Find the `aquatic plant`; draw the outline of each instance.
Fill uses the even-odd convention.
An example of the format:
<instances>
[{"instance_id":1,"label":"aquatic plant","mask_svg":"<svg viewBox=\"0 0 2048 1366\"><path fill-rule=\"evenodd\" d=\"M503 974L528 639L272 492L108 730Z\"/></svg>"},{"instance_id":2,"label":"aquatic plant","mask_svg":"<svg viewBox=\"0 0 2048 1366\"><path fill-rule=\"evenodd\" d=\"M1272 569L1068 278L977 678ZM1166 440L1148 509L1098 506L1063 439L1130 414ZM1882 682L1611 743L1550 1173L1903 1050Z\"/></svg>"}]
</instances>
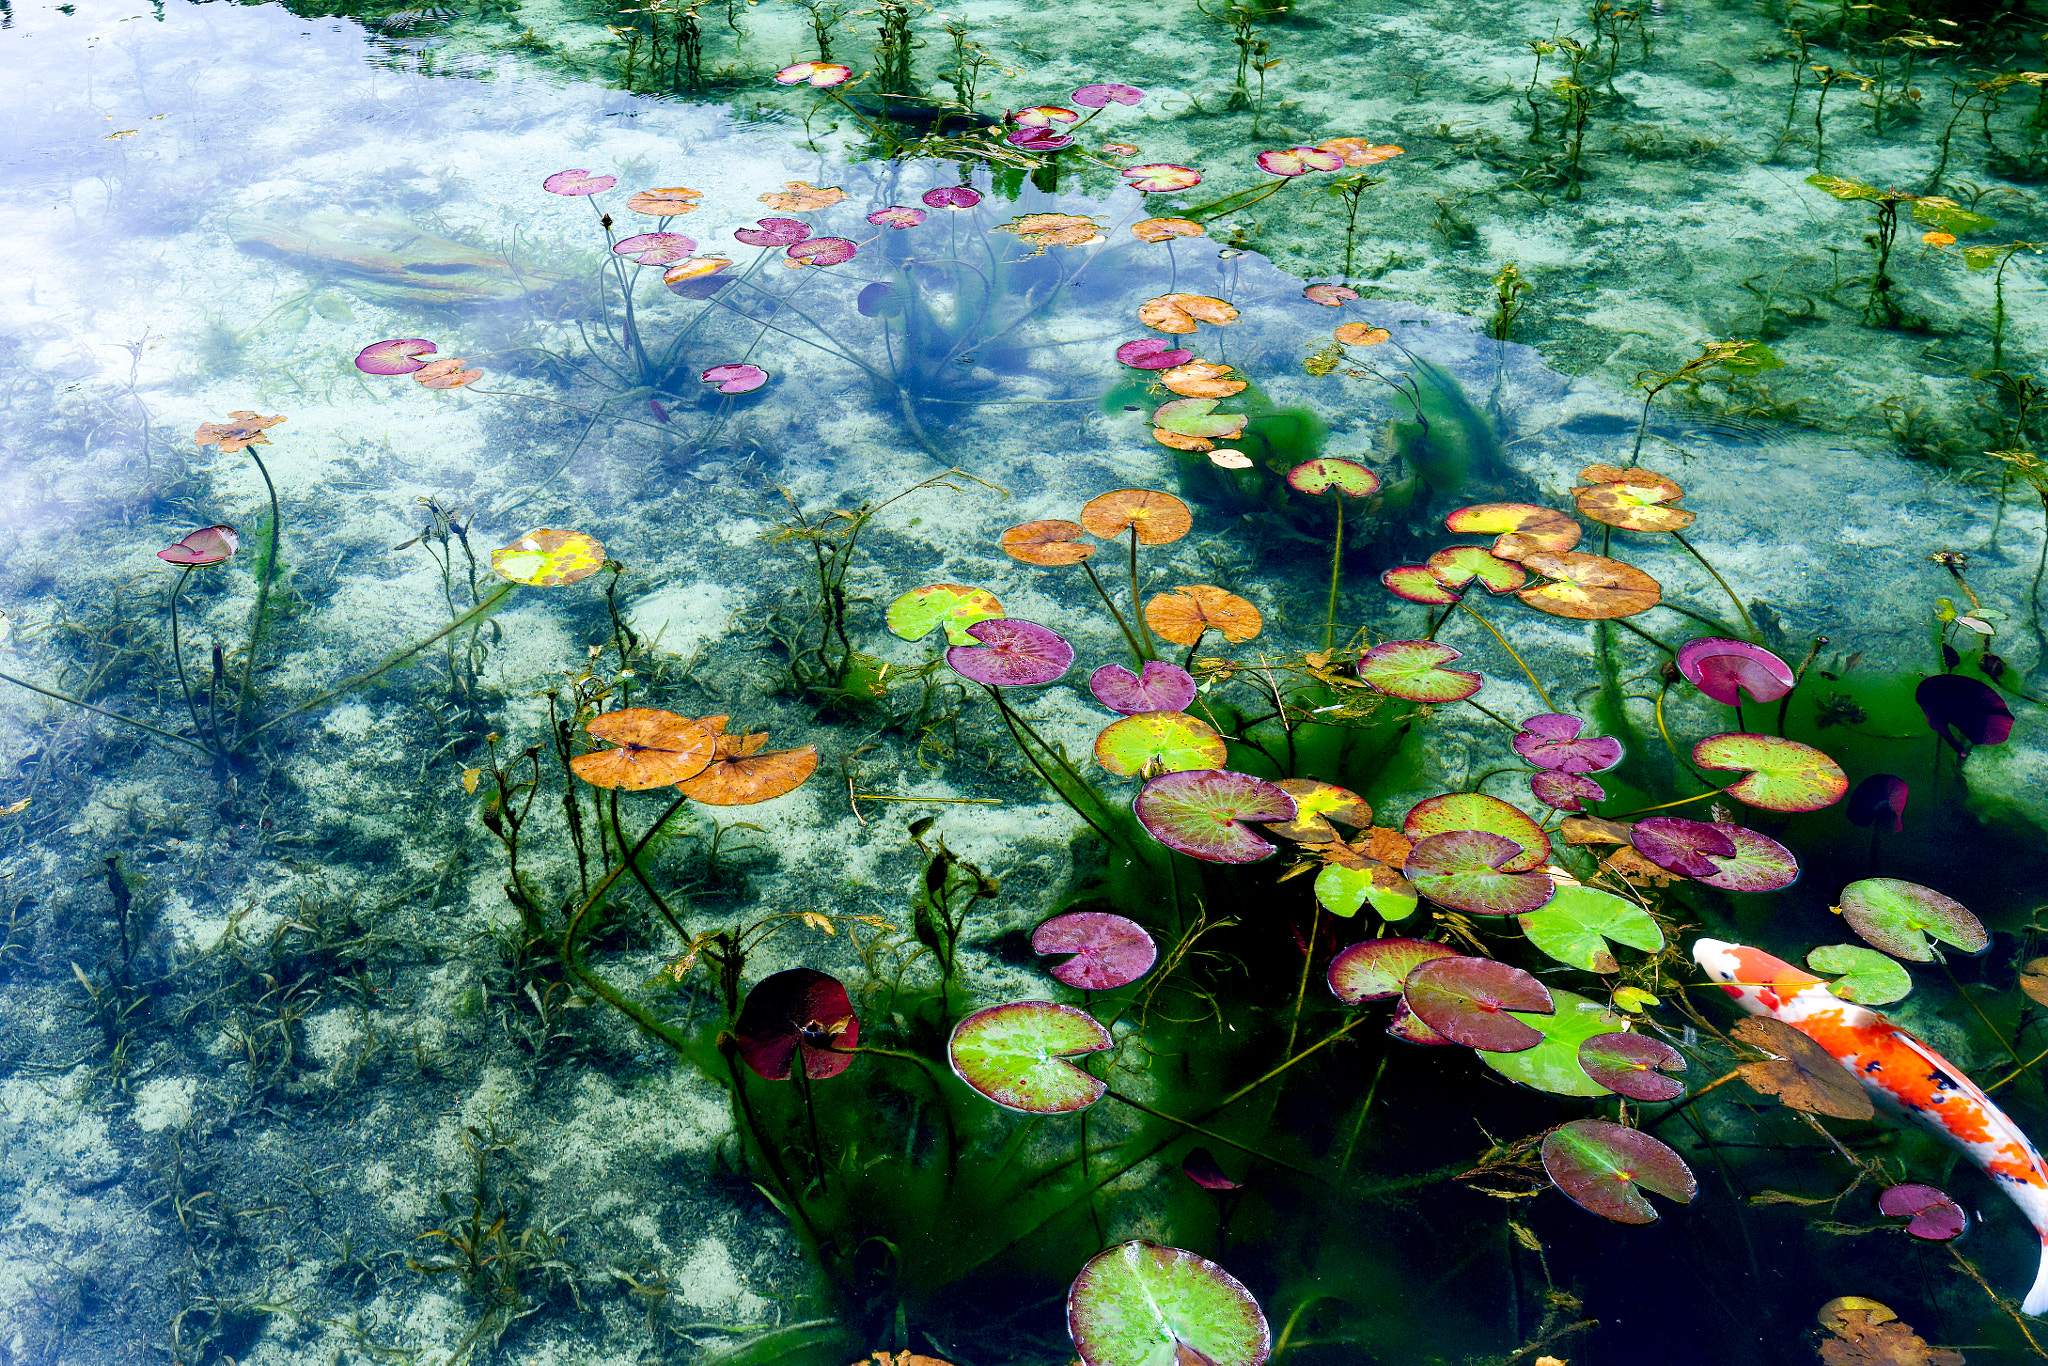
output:
<instances>
[{"instance_id":1,"label":"aquatic plant","mask_svg":"<svg viewBox=\"0 0 2048 1366\"><path fill-rule=\"evenodd\" d=\"M1871 221L1875 230L1864 237L1874 256L1862 316L1864 326L1902 328L1910 319L1896 295L1896 282L1889 272L1898 232L1900 207L1910 205L1912 217L1932 231L1949 236L1950 242L1963 233L1987 231L1996 225L1994 220L1963 209L1952 200L1889 189L1881 190L1854 180L1815 172L1806 181L1843 203L1867 203L1873 206Z\"/></svg>"}]
</instances>

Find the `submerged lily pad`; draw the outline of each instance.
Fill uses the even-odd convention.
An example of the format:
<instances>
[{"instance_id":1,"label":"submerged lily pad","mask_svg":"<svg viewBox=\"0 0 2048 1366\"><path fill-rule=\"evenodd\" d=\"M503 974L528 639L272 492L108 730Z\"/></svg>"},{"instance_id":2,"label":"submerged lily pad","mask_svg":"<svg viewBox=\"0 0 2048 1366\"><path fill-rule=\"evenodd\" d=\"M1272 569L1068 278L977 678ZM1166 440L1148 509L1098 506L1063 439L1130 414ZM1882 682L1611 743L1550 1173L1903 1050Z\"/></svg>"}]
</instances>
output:
<instances>
[{"instance_id":1,"label":"submerged lily pad","mask_svg":"<svg viewBox=\"0 0 2048 1366\"><path fill-rule=\"evenodd\" d=\"M1935 890L1915 883L1885 877L1855 881L1843 890L1837 907L1855 932L1872 945L1897 958L1919 962L1934 961L1936 954L1928 940L1929 936L1969 954L1979 954L1989 947L1989 937L1980 920L1960 903Z\"/></svg>"},{"instance_id":2,"label":"submerged lily pad","mask_svg":"<svg viewBox=\"0 0 2048 1366\"><path fill-rule=\"evenodd\" d=\"M1522 854L1521 846L1504 836L1476 830L1458 830L1422 838L1410 852L1403 872L1427 898L1438 904L1474 915L1530 915L1553 897L1554 883L1545 873L1501 871L1501 866Z\"/></svg>"},{"instance_id":3,"label":"submerged lily pad","mask_svg":"<svg viewBox=\"0 0 2048 1366\"><path fill-rule=\"evenodd\" d=\"M1104 728L1097 736L1093 749L1098 763L1107 771L1120 777L1146 776L1197 769L1219 769L1228 759L1228 746L1212 727L1202 721L1181 711L1154 711L1125 716Z\"/></svg>"},{"instance_id":4,"label":"submerged lily pad","mask_svg":"<svg viewBox=\"0 0 2048 1366\"><path fill-rule=\"evenodd\" d=\"M1409 975L1421 964L1441 958L1458 957L1457 951L1429 940L1391 937L1364 941L1345 948L1332 958L1326 976L1329 987L1341 1003L1356 1004L1399 997Z\"/></svg>"},{"instance_id":5,"label":"submerged lily pad","mask_svg":"<svg viewBox=\"0 0 2048 1366\"><path fill-rule=\"evenodd\" d=\"M1157 946L1148 932L1134 921L1119 915L1100 912L1073 912L1051 918L1038 926L1030 940L1035 954L1067 953L1073 956L1048 968L1052 975L1069 986L1084 990L1115 990L1143 977L1157 960Z\"/></svg>"},{"instance_id":6,"label":"submerged lily pad","mask_svg":"<svg viewBox=\"0 0 2048 1366\"><path fill-rule=\"evenodd\" d=\"M1626 1019L1600 1003L1566 990L1551 989L1553 1009L1550 1013L1516 1012L1513 1017L1543 1037L1534 1047L1513 1053L1481 1052L1478 1056L1489 1068L1518 1083L1555 1094L1588 1098L1608 1095L1608 1089L1588 1075L1579 1054L1587 1039L1627 1028Z\"/></svg>"},{"instance_id":7,"label":"submerged lily pad","mask_svg":"<svg viewBox=\"0 0 2048 1366\"><path fill-rule=\"evenodd\" d=\"M930 584L907 592L892 602L885 614L885 624L892 633L905 640L922 640L935 628L944 626L949 645L972 646L977 642L965 629L978 622L1003 617L1002 604L989 590L970 586L950 584Z\"/></svg>"},{"instance_id":8,"label":"submerged lily pad","mask_svg":"<svg viewBox=\"0 0 2048 1366\"><path fill-rule=\"evenodd\" d=\"M1807 955L1807 965L1815 972L1833 977L1828 990L1838 998L1868 1006L1886 1005L1901 1000L1911 993L1913 984L1910 974L1893 959L1873 949L1843 944L1817 947Z\"/></svg>"},{"instance_id":9,"label":"submerged lily pad","mask_svg":"<svg viewBox=\"0 0 2048 1366\"><path fill-rule=\"evenodd\" d=\"M1697 1181L1677 1152L1648 1134L1601 1119L1581 1119L1568 1122L1547 1135L1541 1149L1545 1170L1560 1191L1586 1210L1617 1223L1637 1225L1655 1223L1659 1215L1642 1193L1644 1189L1686 1205L1697 1193Z\"/></svg>"},{"instance_id":10,"label":"submerged lily pad","mask_svg":"<svg viewBox=\"0 0 2048 1366\"><path fill-rule=\"evenodd\" d=\"M1074 649L1062 636L1039 624L1018 619L992 618L967 625L964 630L980 644L950 647L945 654L949 665L966 679L992 687L1038 686L1055 681L1065 673L1074 659Z\"/></svg>"},{"instance_id":11,"label":"submerged lily pad","mask_svg":"<svg viewBox=\"0 0 2048 1366\"><path fill-rule=\"evenodd\" d=\"M1717 637L1708 637L1691 640L1680 649L1675 662L1679 673L1708 697L1727 706L1739 705L1745 692L1753 702L1771 702L1783 697L1797 682L1793 669L1775 654L1749 642Z\"/></svg>"},{"instance_id":12,"label":"submerged lily pad","mask_svg":"<svg viewBox=\"0 0 2048 1366\"><path fill-rule=\"evenodd\" d=\"M1544 1035L1507 1012L1512 1011L1546 1015L1554 1009L1553 996L1535 976L1493 959L1457 956L1422 963L1411 972L1403 985L1403 998L1417 1016L1434 1031L1464 1046L1485 1051L1511 1053L1536 1047Z\"/></svg>"},{"instance_id":13,"label":"submerged lily pad","mask_svg":"<svg viewBox=\"0 0 2048 1366\"><path fill-rule=\"evenodd\" d=\"M1272 783L1240 773L1214 769L1170 773L1151 779L1134 800L1134 813L1149 833L1170 849L1204 861L1235 864L1261 861L1273 853L1276 846L1248 830L1243 822L1272 822L1293 820L1297 812L1292 797Z\"/></svg>"},{"instance_id":14,"label":"submerged lily pad","mask_svg":"<svg viewBox=\"0 0 2048 1366\"><path fill-rule=\"evenodd\" d=\"M1193 1252L1134 1239L1092 1257L1072 1283L1067 1296L1067 1324L1082 1366L1261 1366L1271 1353L1271 1331L1254 1295L1224 1269Z\"/></svg>"},{"instance_id":15,"label":"submerged lily pad","mask_svg":"<svg viewBox=\"0 0 2048 1366\"><path fill-rule=\"evenodd\" d=\"M1401 832L1411 840L1452 831L1485 831L1508 838L1521 848L1517 858L1502 867L1508 872L1525 872L1542 866L1550 857L1549 836L1524 812L1500 799L1477 793L1448 793L1419 802L1406 814Z\"/></svg>"},{"instance_id":16,"label":"submerged lily pad","mask_svg":"<svg viewBox=\"0 0 2048 1366\"><path fill-rule=\"evenodd\" d=\"M1684 1056L1666 1042L1636 1033L1602 1033L1587 1039L1579 1046L1578 1059L1589 1078L1617 1094L1648 1103L1675 1100L1685 1092L1684 1084L1669 1073L1682 1074L1688 1069Z\"/></svg>"},{"instance_id":17,"label":"submerged lily pad","mask_svg":"<svg viewBox=\"0 0 2048 1366\"><path fill-rule=\"evenodd\" d=\"M1896 775L1880 773L1868 776L1851 792L1845 814L1850 823L1860 828L1876 827L1882 829L1888 823L1892 833L1903 831L1903 816L1910 794L1909 783Z\"/></svg>"},{"instance_id":18,"label":"submerged lily pad","mask_svg":"<svg viewBox=\"0 0 2048 1366\"><path fill-rule=\"evenodd\" d=\"M1906 1183L1887 1188L1879 1198L1879 1209L1884 1215L1910 1219L1905 1231L1912 1236L1929 1241L1946 1242L1959 1236L1967 1229L1968 1217L1957 1203L1937 1187L1916 1183Z\"/></svg>"},{"instance_id":19,"label":"submerged lily pad","mask_svg":"<svg viewBox=\"0 0 2048 1366\"><path fill-rule=\"evenodd\" d=\"M1073 1007L1042 1001L1023 1001L987 1008L961 1019L948 1040L948 1059L954 1073L972 1089L1004 1108L1035 1114L1067 1113L1084 1109L1101 1098L1107 1085L1067 1059L1107 1050L1114 1044L1107 1030L1089 1014Z\"/></svg>"},{"instance_id":20,"label":"submerged lily pad","mask_svg":"<svg viewBox=\"0 0 2048 1366\"><path fill-rule=\"evenodd\" d=\"M799 1058L806 1078L817 1081L835 1076L851 1065L859 1038L859 1022L844 986L834 978L809 968L795 968L771 975L755 985L747 995L732 1031L741 1060L766 1080L789 1080Z\"/></svg>"},{"instance_id":21,"label":"submerged lily pad","mask_svg":"<svg viewBox=\"0 0 2048 1366\"><path fill-rule=\"evenodd\" d=\"M1358 675L1383 693L1409 701L1441 704L1461 701L1478 693L1485 683L1480 674L1443 668L1445 662L1461 657L1461 652L1440 642L1424 640L1388 641L1369 649L1357 662Z\"/></svg>"},{"instance_id":22,"label":"submerged lily pad","mask_svg":"<svg viewBox=\"0 0 2048 1366\"><path fill-rule=\"evenodd\" d=\"M1603 974L1618 972L1620 965L1607 945L1610 940L1647 953L1659 953L1665 944L1662 930L1648 913L1634 903L1612 893L1585 886L1560 886L1549 902L1533 912L1523 914L1519 923L1532 944L1550 957L1568 965Z\"/></svg>"},{"instance_id":23,"label":"submerged lily pad","mask_svg":"<svg viewBox=\"0 0 2048 1366\"><path fill-rule=\"evenodd\" d=\"M1090 675L1089 688L1096 700L1109 709L1127 716L1143 712L1184 711L1197 697L1197 684L1184 668L1162 661L1145 661L1140 673L1134 674L1124 666L1112 664L1100 667Z\"/></svg>"},{"instance_id":24,"label":"submerged lily pad","mask_svg":"<svg viewBox=\"0 0 2048 1366\"><path fill-rule=\"evenodd\" d=\"M597 540L579 531L539 528L492 552L491 563L493 571L503 578L529 586L550 587L576 583L597 572L605 563L605 551Z\"/></svg>"},{"instance_id":25,"label":"submerged lily pad","mask_svg":"<svg viewBox=\"0 0 2048 1366\"><path fill-rule=\"evenodd\" d=\"M1707 737L1695 745L1691 759L1699 767L1720 770L1749 770L1749 775L1727 788L1729 794L1750 805L1773 811L1790 813L1820 810L1842 799L1849 785L1843 768L1823 752L1811 746L1776 736L1738 732Z\"/></svg>"}]
</instances>

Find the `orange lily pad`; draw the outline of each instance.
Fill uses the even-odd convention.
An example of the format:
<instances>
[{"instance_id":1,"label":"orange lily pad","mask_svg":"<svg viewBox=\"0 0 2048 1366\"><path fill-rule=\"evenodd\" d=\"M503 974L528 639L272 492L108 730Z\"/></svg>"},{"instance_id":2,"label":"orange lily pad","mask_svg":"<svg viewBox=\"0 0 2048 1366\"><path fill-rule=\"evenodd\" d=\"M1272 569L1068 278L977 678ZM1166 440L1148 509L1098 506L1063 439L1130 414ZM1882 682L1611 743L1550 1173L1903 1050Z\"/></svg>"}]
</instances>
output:
<instances>
[{"instance_id":1,"label":"orange lily pad","mask_svg":"<svg viewBox=\"0 0 2048 1366\"><path fill-rule=\"evenodd\" d=\"M628 210L647 216L678 216L693 212L699 207L695 201L701 197L701 192L683 187L644 190L631 195L627 202Z\"/></svg>"},{"instance_id":2,"label":"orange lily pad","mask_svg":"<svg viewBox=\"0 0 2048 1366\"><path fill-rule=\"evenodd\" d=\"M1188 505L1172 495L1152 490L1125 489L1103 494L1089 501L1081 511L1081 522L1087 531L1104 540L1116 539L1134 527L1139 543L1147 545L1160 545L1177 541L1187 534L1193 523Z\"/></svg>"},{"instance_id":3,"label":"orange lily pad","mask_svg":"<svg viewBox=\"0 0 2048 1366\"><path fill-rule=\"evenodd\" d=\"M679 791L697 802L717 806L748 805L764 802L786 794L801 786L817 768L819 757L814 744L787 751L761 752L767 736L758 734L719 737L717 754L700 774L676 784Z\"/></svg>"},{"instance_id":4,"label":"orange lily pad","mask_svg":"<svg viewBox=\"0 0 2048 1366\"><path fill-rule=\"evenodd\" d=\"M1363 346L1375 346L1390 340L1391 334L1388 330L1360 322L1342 324L1334 330L1335 340L1346 345Z\"/></svg>"},{"instance_id":5,"label":"orange lily pad","mask_svg":"<svg viewBox=\"0 0 2048 1366\"><path fill-rule=\"evenodd\" d=\"M1226 301L1210 296L1181 293L1173 293L1149 300L1139 307L1139 319L1145 325L1160 331L1176 334L1190 334L1197 330L1198 321L1219 325L1227 325L1239 318L1239 311Z\"/></svg>"},{"instance_id":6,"label":"orange lily pad","mask_svg":"<svg viewBox=\"0 0 2048 1366\"><path fill-rule=\"evenodd\" d=\"M1201 225L1185 218L1156 217L1142 220L1131 225L1131 232L1141 240L1149 242L1167 241L1175 238L1203 236L1205 232Z\"/></svg>"},{"instance_id":7,"label":"orange lily pad","mask_svg":"<svg viewBox=\"0 0 2048 1366\"><path fill-rule=\"evenodd\" d=\"M848 198L847 191L833 187L815 187L801 180L785 182L783 192L765 193L758 197L760 201L775 209L786 212L813 211L829 207Z\"/></svg>"},{"instance_id":8,"label":"orange lily pad","mask_svg":"<svg viewBox=\"0 0 2048 1366\"><path fill-rule=\"evenodd\" d=\"M1519 556L1522 565L1551 582L1520 590L1517 596L1526 604L1548 614L1578 620L1597 620L1630 616L1656 606L1661 599L1661 585L1648 574L1623 562L1584 552L1553 553L1537 551Z\"/></svg>"},{"instance_id":9,"label":"orange lily pad","mask_svg":"<svg viewBox=\"0 0 2048 1366\"><path fill-rule=\"evenodd\" d=\"M1248 388L1247 381L1231 378L1234 369L1228 365L1203 361L1199 359L1159 372L1157 378L1168 390L1185 397L1221 399L1239 393Z\"/></svg>"},{"instance_id":10,"label":"orange lily pad","mask_svg":"<svg viewBox=\"0 0 2048 1366\"><path fill-rule=\"evenodd\" d=\"M1010 232L1037 248L1033 255L1041 254L1050 246L1080 247L1104 240L1099 226L1094 219L1084 216L1056 213L1025 214L1008 223L997 225L996 230Z\"/></svg>"},{"instance_id":11,"label":"orange lily pad","mask_svg":"<svg viewBox=\"0 0 2048 1366\"><path fill-rule=\"evenodd\" d=\"M1581 478L1590 482L1573 490L1578 511L1595 521L1627 530L1650 532L1677 532L1691 525L1697 515L1687 510L1669 506L1685 495L1681 486L1664 475L1642 469L1595 465L1581 470Z\"/></svg>"},{"instance_id":12,"label":"orange lily pad","mask_svg":"<svg viewBox=\"0 0 2048 1366\"><path fill-rule=\"evenodd\" d=\"M1345 166L1364 166L1378 163L1403 154L1404 148L1388 144L1371 144L1369 139L1357 137L1337 137L1317 144L1318 149L1342 156Z\"/></svg>"},{"instance_id":13,"label":"orange lily pad","mask_svg":"<svg viewBox=\"0 0 2048 1366\"><path fill-rule=\"evenodd\" d=\"M1215 630L1233 643L1242 643L1256 637L1263 628L1263 618L1255 606L1243 598L1213 585L1184 585L1169 593L1158 594L1146 603L1144 613L1147 626L1161 638L1191 649L1206 631Z\"/></svg>"},{"instance_id":14,"label":"orange lily pad","mask_svg":"<svg viewBox=\"0 0 2048 1366\"><path fill-rule=\"evenodd\" d=\"M710 764L718 749L725 717L694 719L659 709L631 708L598 715L586 727L591 737L617 746L574 757L569 764L576 776L598 787L637 791L665 786L693 778Z\"/></svg>"},{"instance_id":15,"label":"orange lily pad","mask_svg":"<svg viewBox=\"0 0 2048 1366\"><path fill-rule=\"evenodd\" d=\"M1094 554L1096 547L1080 540L1087 530L1080 524L1060 519L1044 519L1011 527L1002 532L1000 544L1003 550L1014 559L1044 567L1055 567L1075 564Z\"/></svg>"},{"instance_id":16,"label":"orange lily pad","mask_svg":"<svg viewBox=\"0 0 2048 1366\"><path fill-rule=\"evenodd\" d=\"M1491 552L1499 558L1518 561L1534 551L1565 552L1578 545L1584 530L1574 519L1555 509L1533 504L1503 502L1473 505L1452 512L1445 519L1446 529L1458 534L1494 534L1497 538Z\"/></svg>"}]
</instances>

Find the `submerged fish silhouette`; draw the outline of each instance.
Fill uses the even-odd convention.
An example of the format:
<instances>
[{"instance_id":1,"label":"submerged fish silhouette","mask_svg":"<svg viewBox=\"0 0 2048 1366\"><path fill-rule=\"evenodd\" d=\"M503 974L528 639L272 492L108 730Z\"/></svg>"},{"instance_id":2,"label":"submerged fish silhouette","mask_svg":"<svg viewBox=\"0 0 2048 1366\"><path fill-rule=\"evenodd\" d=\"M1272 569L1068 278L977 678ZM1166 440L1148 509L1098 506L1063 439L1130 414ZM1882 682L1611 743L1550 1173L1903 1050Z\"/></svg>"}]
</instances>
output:
<instances>
[{"instance_id":1,"label":"submerged fish silhouette","mask_svg":"<svg viewBox=\"0 0 2048 1366\"><path fill-rule=\"evenodd\" d=\"M1947 1138L1996 1181L2039 1233L2043 1248L2039 1272L2021 1307L2028 1315L2048 1312L2048 1167L2027 1137L1981 1088L1929 1046L1879 1013L1833 996L1824 981L1757 949L1702 937L1693 946L1693 956L1702 969L1749 1012L1781 1020L1814 1040L1856 1077L1888 1111L1918 1123Z\"/></svg>"}]
</instances>

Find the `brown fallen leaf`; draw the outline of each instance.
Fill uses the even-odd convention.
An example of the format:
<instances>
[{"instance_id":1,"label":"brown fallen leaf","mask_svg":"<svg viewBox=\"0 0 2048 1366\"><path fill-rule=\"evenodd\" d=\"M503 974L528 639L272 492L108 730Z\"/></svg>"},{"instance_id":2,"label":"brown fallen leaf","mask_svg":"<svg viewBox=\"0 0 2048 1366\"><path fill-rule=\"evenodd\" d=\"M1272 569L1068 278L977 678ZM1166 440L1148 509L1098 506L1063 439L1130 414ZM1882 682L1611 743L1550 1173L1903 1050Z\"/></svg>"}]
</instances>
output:
<instances>
[{"instance_id":1,"label":"brown fallen leaf","mask_svg":"<svg viewBox=\"0 0 2048 1366\"><path fill-rule=\"evenodd\" d=\"M1836 1336L1820 1345L1820 1355L1825 1366L1965 1366L1965 1356L1951 1349L1930 1346L1885 1305L1857 1297L1841 1297L1822 1308L1820 1322Z\"/></svg>"},{"instance_id":2,"label":"brown fallen leaf","mask_svg":"<svg viewBox=\"0 0 2048 1366\"><path fill-rule=\"evenodd\" d=\"M1599 845L1603 844L1626 845L1630 843L1631 826L1596 816L1566 816L1561 827L1567 845Z\"/></svg>"},{"instance_id":3,"label":"brown fallen leaf","mask_svg":"<svg viewBox=\"0 0 2048 1366\"><path fill-rule=\"evenodd\" d=\"M2048 958L2036 958L2022 965L2018 981L2019 987L2029 998L2038 1004L2048 1006Z\"/></svg>"},{"instance_id":4,"label":"brown fallen leaf","mask_svg":"<svg viewBox=\"0 0 2048 1366\"><path fill-rule=\"evenodd\" d=\"M1790 1108L1821 1115L1852 1120L1870 1120L1875 1113L1871 1098L1861 1084L1817 1043L1787 1023L1759 1015L1740 1022L1733 1031L1736 1039L1773 1056L1741 1065L1736 1071L1753 1090L1774 1097Z\"/></svg>"},{"instance_id":5,"label":"brown fallen leaf","mask_svg":"<svg viewBox=\"0 0 2048 1366\"><path fill-rule=\"evenodd\" d=\"M1602 866L1632 885L1639 887L1664 887L1676 881L1678 877L1644 858L1630 846L1624 845L1601 860Z\"/></svg>"}]
</instances>

